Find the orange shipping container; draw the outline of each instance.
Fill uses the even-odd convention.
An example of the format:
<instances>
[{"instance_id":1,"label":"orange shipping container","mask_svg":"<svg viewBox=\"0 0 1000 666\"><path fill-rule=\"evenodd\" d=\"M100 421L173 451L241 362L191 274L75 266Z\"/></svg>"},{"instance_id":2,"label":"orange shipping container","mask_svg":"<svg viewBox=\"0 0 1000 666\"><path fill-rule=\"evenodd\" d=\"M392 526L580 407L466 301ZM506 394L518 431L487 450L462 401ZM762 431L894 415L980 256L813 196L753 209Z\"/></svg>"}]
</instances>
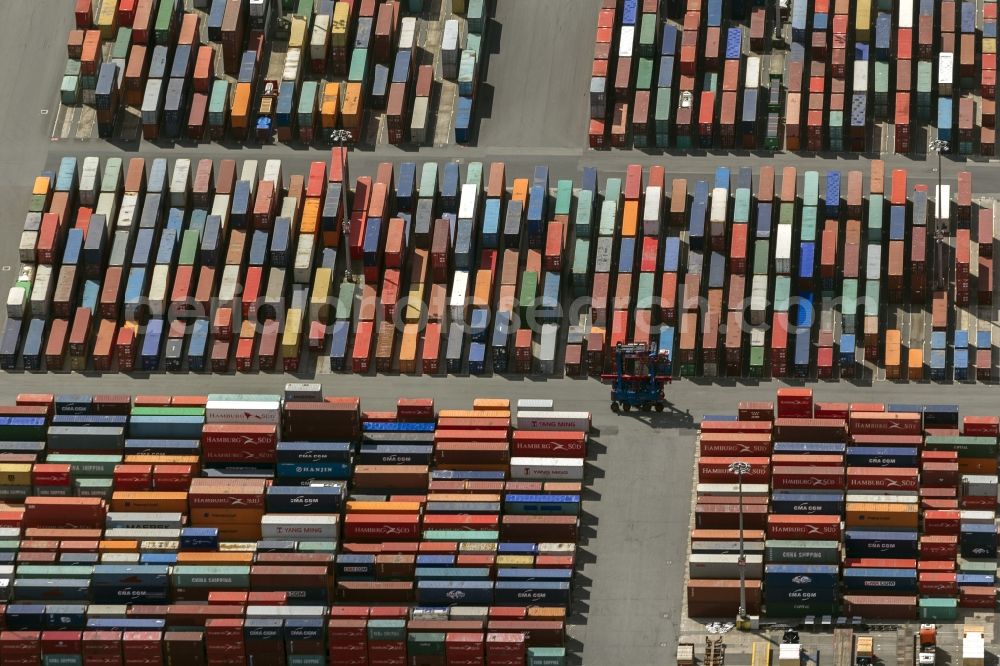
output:
<instances>
[{"instance_id":1,"label":"orange shipping container","mask_svg":"<svg viewBox=\"0 0 1000 666\"><path fill-rule=\"evenodd\" d=\"M870 503L848 502L846 506L846 526L851 527L863 527L870 526L880 528L917 528L919 517L917 504L891 503Z\"/></svg>"},{"instance_id":2,"label":"orange shipping container","mask_svg":"<svg viewBox=\"0 0 1000 666\"><path fill-rule=\"evenodd\" d=\"M302 211L299 232L305 234L316 234L318 227L318 223L321 201L319 198L314 198L310 197L305 199Z\"/></svg>"},{"instance_id":3,"label":"orange shipping container","mask_svg":"<svg viewBox=\"0 0 1000 666\"><path fill-rule=\"evenodd\" d=\"M635 237L637 232L638 214L639 201L627 201L624 203L621 233L622 237Z\"/></svg>"},{"instance_id":4,"label":"orange shipping container","mask_svg":"<svg viewBox=\"0 0 1000 666\"><path fill-rule=\"evenodd\" d=\"M349 130L360 131L363 112L363 90L360 83L348 83L345 89L345 93L342 108L342 126Z\"/></svg>"},{"instance_id":5,"label":"orange shipping container","mask_svg":"<svg viewBox=\"0 0 1000 666\"><path fill-rule=\"evenodd\" d=\"M333 129L337 127L338 119L340 96L340 84L336 82L325 84L321 105L321 124L324 129Z\"/></svg>"},{"instance_id":6,"label":"orange shipping container","mask_svg":"<svg viewBox=\"0 0 1000 666\"><path fill-rule=\"evenodd\" d=\"M248 127L249 119L251 95L251 84L247 83L237 83L233 100L231 114L231 121L234 128L244 129Z\"/></svg>"},{"instance_id":7,"label":"orange shipping container","mask_svg":"<svg viewBox=\"0 0 1000 666\"><path fill-rule=\"evenodd\" d=\"M522 204L522 208L526 208L527 196L529 181L525 178L519 178L514 180L512 190L511 200L520 202Z\"/></svg>"}]
</instances>

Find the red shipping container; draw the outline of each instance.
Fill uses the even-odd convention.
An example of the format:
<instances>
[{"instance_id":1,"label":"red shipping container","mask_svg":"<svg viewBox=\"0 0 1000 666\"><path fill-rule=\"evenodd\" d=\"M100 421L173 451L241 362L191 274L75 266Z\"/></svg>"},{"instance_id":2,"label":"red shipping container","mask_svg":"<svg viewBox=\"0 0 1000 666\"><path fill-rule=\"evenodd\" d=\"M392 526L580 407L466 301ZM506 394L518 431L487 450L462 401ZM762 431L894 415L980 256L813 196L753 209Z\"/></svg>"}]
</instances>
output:
<instances>
[{"instance_id":1,"label":"red shipping container","mask_svg":"<svg viewBox=\"0 0 1000 666\"><path fill-rule=\"evenodd\" d=\"M887 490L902 491L917 490L919 486L919 473L917 468L895 468L847 467L847 490Z\"/></svg>"},{"instance_id":2,"label":"red shipping container","mask_svg":"<svg viewBox=\"0 0 1000 666\"><path fill-rule=\"evenodd\" d=\"M803 388L779 388L777 392L777 416L779 419L786 418L813 418L813 393L811 389Z\"/></svg>"},{"instance_id":3,"label":"red shipping container","mask_svg":"<svg viewBox=\"0 0 1000 666\"><path fill-rule=\"evenodd\" d=\"M770 456L773 447L771 436L765 433L702 433L699 439L699 452L702 457L749 456Z\"/></svg>"},{"instance_id":4,"label":"red shipping container","mask_svg":"<svg viewBox=\"0 0 1000 666\"><path fill-rule=\"evenodd\" d=\"M904 413L892 413L867 411L854 411L853 406L849 421L849 430L851 434L918 435L922 434L922 418L920 414Z\"/></svg>"},{"instance_id":5,"label":"red shipping container","mask_svg":"<svg viewBox=\"0 0 1000 666\"><path fill-rule=\"evenodd\" d=\"M809 467L775 466L772 471L771 483L773 488L777 490L825 489L838 490L845 488L845 472L843 467Z\"/></svg>"},{"instance_id":6,"label":"red shipping container","mask_svg":"<svg viewBox=\"0 0 1000 666\"><path fill-rule=\"evenodd\" d=\"M839 540L841 536L841 525L839 516L814 515L810 516L770 514L767 518L767 534L769 539L812 540Z\"/></svg>"},{"instance_id":7,"label":"red shipping container","mask_svg":"<svg viewBox=\"0 0 1000 666\"><path fill-rule=\"evenodd\" d=\"M738 479L737 475L728 469L733 460L727 457L702 457L698 462L698 478L700 483L736 483ZM771 468L770 459L766 457L748 457L741 459L750 466L750 470L742 476L744 483L766 483L771 475Z\"/></svg>"}]
</instances>

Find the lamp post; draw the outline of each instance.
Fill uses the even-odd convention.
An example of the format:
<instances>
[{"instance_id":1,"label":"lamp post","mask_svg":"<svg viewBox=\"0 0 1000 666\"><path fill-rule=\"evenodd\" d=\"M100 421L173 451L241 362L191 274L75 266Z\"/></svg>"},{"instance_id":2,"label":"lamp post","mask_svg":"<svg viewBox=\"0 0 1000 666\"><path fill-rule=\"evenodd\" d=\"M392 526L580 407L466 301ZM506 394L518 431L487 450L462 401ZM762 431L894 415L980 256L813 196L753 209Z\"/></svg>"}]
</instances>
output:
<instances>
[{"instance_id":1,"label":"lamp post","mask_svg":"<svg viewBox=\"0 0 1000 666\"><path fill-rule=\"evenodd\" d=\"M949 142L939 139L934 139L928 143L928 151L937 153L938 165L937 169L938 181L938 186L935 198L935 256L937 289L944 289L946 279L944 263L944 243L948 230L948 222L942 219L943 206L941 200L943 187L942 162L942 153L949 151Z\"/></svg>"},{"instance_id":2,"label":"lamp post","mask_svg":"<svg viewBox=\"0 0 1000 666\"><path fill-rule=\"evenodd\" d=\"M742 488L743 484L743 476L751 471L750 464L744 461L734 461L728 467L729 472L738 476L739 526L739 549L738 566L740 578L740 598L738 612L738 619L742 620L746 619L746 597L745 578L746 561L744 547L744 524Z\"/></svg>"},{"instance_id":3,"label":"lamp post","mask_svg":"<svg viewBox=\"0 0 1000 666\"><path fill-rule=\"evenodd\" d=\"M353 283L354 279L351 269L351 261L349 245L350 235L350 216L349 205L350 183L347 154L345 153L343 164L344 168L344 203L341 227L344 246L348 248L345 263L345 281ZM354 139L350 130L336 129L330 132L330 142L344 148Z\"/></svg>"}]
</instances>

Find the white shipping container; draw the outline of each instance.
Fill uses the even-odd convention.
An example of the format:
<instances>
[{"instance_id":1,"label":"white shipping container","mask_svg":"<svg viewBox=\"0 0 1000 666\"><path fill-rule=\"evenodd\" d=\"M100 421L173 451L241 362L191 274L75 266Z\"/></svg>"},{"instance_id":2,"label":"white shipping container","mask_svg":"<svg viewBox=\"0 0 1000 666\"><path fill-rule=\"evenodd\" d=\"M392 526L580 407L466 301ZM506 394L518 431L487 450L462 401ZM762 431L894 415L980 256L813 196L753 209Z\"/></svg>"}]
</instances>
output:
<instances>
[{"instance_id":1,"label":"white shipping container","mask_svg":"<svg viewBox=\"0 0 1000 666\"><path fill-rule=\"evenodd\" d=\"M237 265L226 265L223 270L222 276L218 292L218 296L220 303L232 303L236 299L241 267Z\"/></svg>"},{"instance_id":2,"label":"white shipping container","mask_svg":"<svg viewBox=\"0 0 1000 666\"><path fill-rule=\"evenodd\" d=\"M954 79L954 54L949 52L941 52L938 57L938 83L939 93L947 94L951 94L952 87Z\"/></svg>"},{"instance_id":3,"label":"white shipping container","mask_svg":"<svg viewBox=\"0 0 1000 666\"><path fill-rule=\"evenodd\" d=\"M275 539L305 541L336 541L338 537L338 516L331 514L265 514L261 519L262 538L267 539Z\"/></svg>"},{"instance_id":4,"label":"white shipping container","mask_svg":"<svg viewBox=\"0 0 1000 666\"><path fill-rule=\"evenodd\" d=\"M331 16L323 14L316 14L313 19L314 22L310 39L310 57L312 60L325 62L327 57L327 49L329 37Z\"/></svg>"},{"instance_id":5,"label":"white shipping container","mask_svg":"<svg viewBox=\"0 0 1000 666\"><path fill-rule=\"evenodd\" d=\"M898 7L898 27L913 29L913 0L895 0Z\"/></svg>"},{"instance_id":6,"label":"white shipping container","mask_svg":"<svg viewBox=\"0 0 1000 666\"><path fill-rule=\"evenodd\" d=\"M251 194L255 193L258 176L258 169L259 165L258 160L252 159L244 160L241 168L239 180L245 180L250 182L251 186Z\"/></svg>"},{"instance_id":7,"label":"white shipping container","mask_svg":"<svg viewBox=\"0 0 1000 666\"><path fill-rule=\"evenodd\" d=\"M322 388L322 384L318 383L290 382L284 386L283 398L287 402L323 402Z\"/></svg>"},{"instance_id":8,"label":"white shipping container","mask_svg":"<svg viewBox=\"0 0 1000 666\"><path fill-rule=\"evenodd\" d=\"M555 355L558 332L558 326L554 324L543 324L538 343L533 343L534 355L537 361L539 372L544 375L550 375L554 373L555 369Z\"/></svg>"},{"instance_id":9,"label":"white shipping container","mask_svg":"<svg viewBox=\"0 0 1000 666\"><path fill-rule=\"evenodd\" d=\"M950 187L947 183L940 186L935 185L935 196L934 213L936 218L940 220L950 220L950 204L951 202Z\"/></svg>"},{"instance_id":10,"label":"white shipping container","mask_svg":"<svg viewBox=\"0 0 1000 666\"><path fill-rule=\"evenodd\" d=\"M750 307L751 323L756 326L763 324L768 304L768 275L754 275L751 284Z\"/></svg>"},{"instance_id":11,"label":"white shipping container","mask_svg":"<svg viewBox=\"0 0 1000 666\"><path fill-rule=\"evenodd\" d=\"M962 643L962 666L983 666L985 653L985 642L982 634L977 632L968 632L963 636Z\"/></svg>"},{"instance_id":12,"label":"white shipping container","mask_svg":"<svg viewBox=\"0 0 1000 666\"><path fill-rule=\"evenodd\" d=\"M399 40L397 48L400 50L412 50L416 44L417 23L415 17L405 17L401 19Z\"/></svg>"},{"instance_id":13,"label":"white shipping container","mask_svg":"<svg viewBox=\"0 0 1000 666\"><path fill-rule=\"evenodd\" d=\"M516 427L523 430L545 431L554 430L572 430L589 432L591 424L591 413L584 411L526 411L518 411L516 422Z\"/></svg>"},{"instance_id":14,"label":"white shipping container","mask_svg":"<svg viewBox=\"0 0 1000 666\"><path fill-rule=\"evenodd\" d=\"M184 519L183 514L176 512L107 512L105 528L155 529L179 529L183 527Z\"/></svg>"},{"instance_id":15,"label":"white shipping container","mask_svg":"<svg viewBox=\"0 0 1000 666\"><path fill-rule=\"evenodd\" d=\"M740 491L739 484L715 483L698 483L696 486L696 493L697 497L734 497L738 495ZM770 492L768 484L748 484L744 483L742 491L744 496L750 497L767 496Z\"/></svg>"},{"instance_id":16,"label":"white shipping container","mask_svg":"<svg viewBox=\"0 0 1000 666\"><path fill-rule=\"evenodd\" d=\"M868 493L867 491L848 491L846 497L846 502L859 503L875 503L882 504L886 503L909 504L916 504L920 501L918 494L913 492L901 495L889 495L881 493L875 494Z\"/></svg>"},{"instance_id":17,"label":"white shipping container","mask_svg":"<svg viewBox=\"0 0 1000 666\"><path fill-rule=\"evenodd\" d=\"M552 411L554 408L554 401L550 399L519 399L516 404L516 408L518 412L523 411Z\"/></svg>"},{"instance_id":18,"label":"white shipping container","mask_svg":"<svg viewBox=\"0 0 1000 666\"><path fill-rule=\"evenodd\" d=\"M461 190L458 219L466 219L475 220L478 207L478 201L479 189L477 185L473 184L464 184Z\"/></svg>"},{"instance_id":19,"label":"white shipping container","mask_svg":"<svg viewBox=\"0 0 1000 666\"><path fill-rule=\"evenodd\" d=\"M147 125L155 126L159 124L160 112L162 108L165 89L162 79L149 78L146 83L140 109L141 120L142 124Z\"/></svg>"},{"instance_id":20,"label":"white shipping container","mask_svg":"<svg viewBox=\"0 0 1000 666\"><path fill-rule=\"evenodd\" d=\"M747 60L744 85L745 89L755 89L760 87L761 65L761 60L759 56L750 56Z\"/></svg>"},{"instance_id":21,"label":"white shipping container","mask_svg":"<svg viewBox=\"0 0 1000 666\"><path fill-rule=\"evenodd\" d=\"M130 230L134 228L138 222L136 214L138 210L138 193L128 193L123 196L119 211L118 216L115 222L115 229Z\"/></svg>"},{"instance_id":22,"label":"white shipping container","mask_svg":"<svg viewBox=\"0 0 1000 666\"><path fill-rule=\"evenodd\" d=\"M869 63L866 61L855 61L853 72L853 92L858 93L868 93L868 71Z\"/></svg>"},{"instance_id":23,"label":"white shipping container","mask_svg":"<svg viewBox=\"0 0 1000 666\"><path fill-rule=\"evenodd\" d=\"M414 97L410 127L410 141L416 144L422 144L426 142L427 136L428 98L424 97Z\"/></svg>"},{"instance_id":24,"label":"white shipping container","mask_svg":"<svg viewBox=\"0 0 1000 666\"><path fill-rule=\"evenodd\" d=\"M168 295L167 291L170 276L172 269L171 265L158 264L154 266L150 284L149 297L150 302L149 304L154 315L164 314L166 310Z\"/></svg>"},{"instance_id":25,"label":"white shipping container","mask_svg":"<svg viewBox=\"0 0 1000 666\"><path fill-rule=\"evenodd\" d=\"M258 17L262 17L266 16L266 11L268 8L268 0L250 0L249 5L249 12L250 16Z\"/></svg>"},{"instance_id":26,"label":"white shipping container","mask_svg":"<svg viewBox=\"0 0 1000 666\"><path fill-rule=\"evenodd\" d=\"M217 424L237 424L250 423L254 424L277 425L280 421L280 401L214 401L210 399L206 404L206 423Z\"/></svg>"},{"instance_id":27,"label":"white shipping container","mask_svg":"<svg viewBox=\"0 0 1000 666\"><path fill-rule=\"evenodd\" d=\"M619 47L618 54L619 58L630 58L633 54L633 47L635 35L635 26L622 26L619 35Z\"/></svg>"},{"instance_id":28,"label":"white shipping container","mask_svg":"<svg viewBox=\"0 0 1000 666\"><path fill-rule=\"evenodd\" d=\"M25 290L21 287L15 285L9 290L6 305L6 310L8 318L20 319L24 318L26 313L25 308L28 299Z\"/></svg>"},{"instance_id":29,"label":"white shipping container","mask_svg":"<svg viewBox=\"0 0 1000 666\"><path fill-rule=\"evenodd\" d=\"M978 524L989 525L994 524L996 517L994 511L974 510L960 510L960 521L964 524Z\"/></svg>"},{"instance_id":30,"label":"white shipping container","mask_svg":"<svg viewBox=\"0 0 1000 666\"><path fill-rule=\"evenodd\" d=\"M458 55L460 48L460 26L458 20L454 19L448 19L445 23L441 45L441 53L442 57L446 62L455 64L457 67Z\"/></svg>"},{"instance_id":31,"label":"white shipping container","mask_svg":"<svg viewBox=\"0 0 1000 666\"><path fill-rule=\"evenodd\" d=\"M230 195L223 195L217 194L214 196L210 215L221 217L221 229L225 231L228 227L230 204Z\"/></svg>"},{"instance_id":32,"label":"white shipping container","mask_svg":"<svg viewBox=\"0 0 1000 666\"><path fill-rule=\"evenodd\" d=\"M293 618L318 618L323 617L326 613L326 606L313 606L295 605L287 606L265 605L248 605L246 608L246 616L256 618L278 619Z\"/></svg>"},{"instance_id":33,"label":"white shipping container","mask_svg":"<svg viewBox=\"0 0 1000 666\"><path fill-rule=\"evenodd\" d=\"M869 244L867 248L866 265L866 271L865 275L867 280L879 280L881 276L882 256L882 248L881 244Z\"/></svg>"},{"instance_id":34,"label":"white shipping container","mask_svg":"<svg viewBox=\"0 0 1000 666\"><path fill-rule=\"evenodd\" d=\"M453 321L464 321L464 317L468 291L469 271L457 270L454 273L449 299L449 311Z\"/></svg>"},{"instance_id":35,"label":"white shipping container","mask_svg":"<svg viewBox=\"0 0 1000 666\"><path fill-rule=\"evenodd\" d=\"M103 538L109 540L174 540L180 538L181 529L147 528L136 528L117 527L113 528L106 528L104 533Z\"/></svg>"},{"instance_id":36,"label":"white shipping container","mask_svg":"<svg viewBox=\"0 0 1000 666\"><path fill-rule=\"evenodd\" d=\"M55 282L52 278L53 266L46 264L41 264L36 267L35 279L32 285L30 297L30 311L34 317L48 317L49 313L49 307L54 289Z\"/></svg>"},{"instance_id":37,"label":"white shipping container","mask_svg":"<svg viewBox=\"0 0 1000 666\"><path fill-rule=\"evenodd\" d=\"M298 222L297 209L297 199L293 197L283 197L282 202L281 211L279 217L283 217L287 218L292 222L291 226L293 229L297 227Z\"/></svg>"},{"instance_id":38,"label":"white shipping container","mask_svg":"<svg viewBox=\"0 0 1000 666\"><path fill-rule=\"evenodd\" d=\"M103 192L99 194L96 207L94 213L100 215L104 215L106 220L110 221L116 219L116 214L118 209L117 194L109 192Z\"/></svg>"},{"instance_id":39,"label":"white shipping container","mask_svg":"<svg viewBox=\"0 0 1000 666\"><path fill-rule=\"evenodd\" d=\"M718 187L712 190L711 200L710 219L711 223L725 223L726 217L728 206L728 191L726 188Z\"/></svg>"},{"instance_id":40,"label":"white shipping container","mask_svg":"<svg viewBox=\"0 0 1000 666\"><path fill-rule=\"evenodd\" d=\"M85 157L82 163L79 191L79 196L81 204L85 206L93 207L96 202L97 195L99 187L99 158L94 156Z\"/></svg>"},{"instance_id":41,"label":"white shipping container","mask_svg":"<svg viewBox=\"0 0 1000 666\"><path fill-rule=\"evenodd\" d=\"M774 264L776 273L780 275L790 275L791 271L792 237L793 224L779 224L777 227Z\"/></svg>"},{"instance_id":42,"label":"white shipping container","mask_svg":"<svg viewBox=\"0 0 1000 666\"><path fill-rule=\"evenodd\" d=\"M39 232L35 231L22 231L19 243L19 261L26 263L35 263L36 259L36 249Z\"/></svg>"},{"instance_id":43,"label":"white shipping container","mask_svg":"<svg viewBox=\"0 0 1000 666\"><path fill-rule=\"evenodd\" d=\"M757 325L751 328L750 333L751 347L763 347L766 343L767 333L767 329L765 326Z\"/></svg>"},{"instance_id":44,"label":"white shipping container","mask_svg":"<svg viewBox=\"0 0 1000 666\"><path fill-rule=\"evenodd\" d=\"M647 236L658 236L661 222L661 216L663 204L663 191L661 186L647 186L645 193L643 216L643 234Z\"/></svg>"},{"instance_id":45,"label":"white shipping container","mask_svg":"<svg viewBox=\"0 0 1000 666\"><path fill-rule=\"evenodd\" d=\"M584 459L580 458L512 457L510 461L510 472L512 480L543 480L582 481L584 472Z\"/></svg>"},{"instance_id":46,"label":"white shipping container","mask_svg":"<svg viewBox=\"0 0 1000 666\"><path fill-rule=\"evenodd\" d=\"M691 579L732 579L739 578L739 554L692 553L689 557L689 573ZM745 555L745 571L747 578L760 580L763 576L763 555L750 553Z\"/></svg>"},{"instance_id":47,"label":"white shipping container","mask_svg":"<svg viewBox=\"0 0 1000 666\"><path fill-rule=\"evenodd\" d=\"M264 173L261 181L269 181L273 183L276 191L280 192L283 187L282 168L282 164L280 159L269 159L265 162Z\"/></svg>"},{"instance_id":48,"label":"white shipping container","mask_svg":"<svg viewBox=\"0 0 1000 666\"><path fill-rule=\"evenodd\" d=\"M190 188L190 159L184 158L180 158L175 161L169 188L170 196L170 206L180 208L184 208L187 203L187 199Z\"/></svg>"},{"instance_id":49,"label":"white shipping container","mask_svg":"<svg viewBox=\"0 0 1000 666\"><path fill-rule=\"evenodd\" d=\"M962 496L989 497L996 497L998 486L998 476L994 475L962 475Z\"/></svg>"},{"instance_id":50,"label":"white shipping container","mask_svg":"<svg viewBox=\"0 0 1000 666\"><path fill-rule=\"evenodd\" d=\"M282 76L282 81L289 82L298 82L301 69L301 49L295 48L289 48L286 54Z\"/></svg>"},{"instance_id":51,"label":"white shipping container","mask_svg":"<svg viewBox=\"0 0 1000 666\"><path fill-rule=\"evenodd\" d=\"M570 556L575 554L577 547L575 543L559 542L538 543L538 553L541 555Z\"/></svg>"},{"instance_id":52,"label":"white shipping container","mask_svg":"<svg viewBox=\"0 0 1000 666\"><path fill-rule=\"evenodd\" d=\"M293 283L310 285L312 274L315 252L315 235L311 234L301 234L297 241L295 258L293 268Z\"/></svg>"}]
</instances>

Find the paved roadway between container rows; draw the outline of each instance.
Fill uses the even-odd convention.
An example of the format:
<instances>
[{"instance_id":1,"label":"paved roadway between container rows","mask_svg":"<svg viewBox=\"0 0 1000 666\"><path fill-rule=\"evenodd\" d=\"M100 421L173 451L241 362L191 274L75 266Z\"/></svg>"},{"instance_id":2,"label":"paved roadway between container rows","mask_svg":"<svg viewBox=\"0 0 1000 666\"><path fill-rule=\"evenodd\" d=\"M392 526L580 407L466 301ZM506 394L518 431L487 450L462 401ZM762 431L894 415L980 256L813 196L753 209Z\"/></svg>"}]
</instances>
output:
<instances>
[{"instance_id":1,"label":"paved roadway between container rows","mask_svg":"<svg viewBox=\"0 0 1000 666\"><path fill-rule=\"evenodd\" d=\"M693 465L693 423L705 413L732 412L740 400L772 400L778 383L720 385L684 381L667 390L677 412L614 416L608 408L608 389L593 380L476 378L427 379L418 377L323 375L324 393L360 395L366 408L389 409L397 396L433 396L442 407L467 407L473 395L555 398L562 408L592 410L596 429L589 468L590 489L585 496L582 548L571 648L587 666L619 663L643 666L672 662L679 625ZM562 71L567 57L587 70L598 0L546 0L546 10L535 10L537 0L503 0L495 17L503 36L489 63L490 111L478 133L489 145L405 151L389 146L351 152L351 175L373 175L378 161L506 161L509 175L526 176L536 164L548 164L553 179L578 177L583 166L596 166L603 177L623 174L627 164L664 165L669 177L708 178L719 165L760 167L768 154L650 155L637 151L596 152L572 146L585 143L586 76ZM63 37L71 27L72 15L64 0L12 0L0 3L0 145L0 201L6 243L0 244L0 293L6 293L17 272L17 239L33 177L65 155L127 156L134 145L51 140L59 79L64 66ZM279 392L285 382L302 378L285 375L154 375L150 377L12 374L0 376L0 402L9 403L18 392L96 393L138 393ZM844 383L813 383L819 401L959 402L965 414L995 414L998 387L912 383L900 387L883 381L873 388ZM325 158L324 152L281 146L263 148L216 145L164 147L143 143L140 154L146 158L283 159L286 173L304 173L309 161ZM970 169L976 197L1000 193L1000 170L989 164L945 161L945 174L953 184L956 171ZM867 170L868 159L778 155L771 163L777 168L792 164L801 170ZM887 168L907 167L914 182L934 183L937 177L930 162L886 155ZM534 21L556 21L560 32L583 45L573 51L516 17L530 15ZM554 65L531 85L510 91L529 62ZM521 109L536 91L546 90L542 108ZM560 148L524 147L536 141ZM560 114L559 106L573 104L574 110Z\"/></svg>"}]
</instances>

